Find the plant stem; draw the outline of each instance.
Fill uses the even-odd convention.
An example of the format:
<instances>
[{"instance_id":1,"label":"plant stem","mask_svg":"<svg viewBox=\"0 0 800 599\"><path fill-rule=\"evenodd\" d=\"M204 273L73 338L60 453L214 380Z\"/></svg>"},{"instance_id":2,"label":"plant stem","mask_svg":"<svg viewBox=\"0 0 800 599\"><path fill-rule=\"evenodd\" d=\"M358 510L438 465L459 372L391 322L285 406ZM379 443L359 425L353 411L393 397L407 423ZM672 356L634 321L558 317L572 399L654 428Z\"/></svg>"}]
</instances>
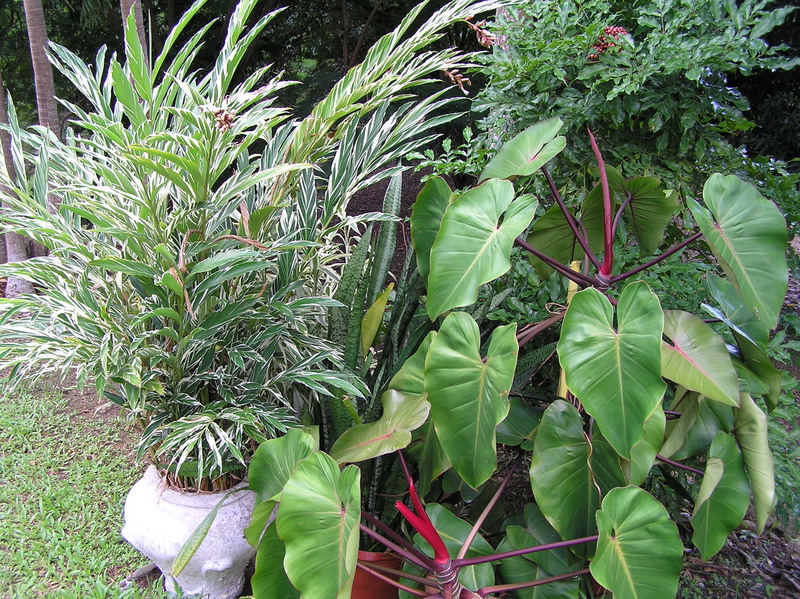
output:
<instances>
[{"instance_id":1,"label":"plant stem","mask_svg":"<svg viewBox=\"0 0 800 599\"><path fill-rule=\"evenodd\" d=\"M382 573L391 575L410 580L426 585L431 586L433 581L431 579L415 575L389 567L380 565L375 563L370 562L364 565L371 569L375 570Z\"/></svg>"},{"instance_id":2,"label":"plant stem","mask_svg":"<svg viewBox=\"0 0 800 599\"><path fill-rule=\"evenodd\" d=\"M412 563L425 570L435 571L437 567L433 560L425 556L425 559L420 559L415 555L363 524L360 525L361 532L371 537L396 553L404 559Z\"/></svg>"},{"instance_id":3,"label":"plant stem","mask_svg":"<svg viewBox=\"0 0 800 599\"><path fill-rule=\"evenodd\" d=\"M506 475L493 496L475 522L470 532L465 539L459 552L455 559L460 559L464 557L482 525L497 502L510 481L512 476L520 462L522 457L522 452L520 451L514 460Z\"/></svg>"},{"instance_id":4,"label":"plant stem","mask_svg":"<svg viewBox=\"0 0 800 599\"><path fill-rule=\"evenodd\" d=\"M595 139L591 131L587 129L590 139L590 143L598 165L603 199L604 241L604 251L603 262L600 269L600 276L604 283L608 284L613 268L613 241L614 235L612 219L612 209L609 185L604 162L602 156Z\"/></svg>"},{"instance_id":5,"label":"plant stem","mask_svg":"<svg viewBox=\"0 0 800 599\"><path fill-rule=\"evenodd\" d=\"M457 568L490 562L532 553L598 541L598 535L592 536L532 547L495 554L470 558L457 559L453 560L453 567Z\"/></svg>"},{"instance_id":6,"label":"plant stem","mask_svg":"<svg viewBox=\"0 0 800 599\"><path fill-rule=\"evenodd\" d=\"M702 471L669 459L664 457L660 455L656 455L656 459L668 464L703 476L705 473Z\"/></svg>"},{"instance_id":7,"label":"plant stem","mask_svg":"<svg viewBox=\"0 0 800 599\"><path fill-rule=\"evenodd\" d=\"M620 218L624 212L625 208L629 205L632 199L632 196L628 196L622 204L615 216L612 229L612 238L616 237L617 230Z\"/></svg>"},{"instance_id":8,"label":"plant stem","mask_svg":"<svg viewBox=\"0 0 800 599\"><path fill-rule=\"evenodd\" d=\"M573 270L534 248L518 236L515 240L515 244L521 247L541 260L567 278L574 281L583 287L599 285L599 281L593 277L574 271Z\"/></svg>"},{"instance_id":9,"label":"plant stem","mask_svg":"<svg viewBox=\"0 0 800 599\"><path fill-rule=\"evenodd\" d=\"M625 273L622 273L611 278L611 282L612 284L628 278L646 269L671 256L679 251L702 236L702 232L697 232L682 242L671 248L661 255Z\"/></svg>"},{"instance_id":10,"label":"plant stem","mask_svg":"<svg viewBox=\"0 0 800 599\"><path fill-rule=\"evenodd\" d=\"M519 346L522 347L530 341L541 332L563 319L566 313L566 309L564 311L556 313L544 320L535 323L531 323L523 327L517 334L517 341Z\"/></svg>"},{"instance_id":11,"label":"plant stem","mask_svg":"<svg viewBox=\"0 0 800 599\"><path fill-rule=\"evenodd\" d=\"M485 587L477 591L478 596L482 598L491 593L500 593L538 586L587 574L591 570L587 569L578 570L559 575L522 583L515 583Z\"/></svg>"},{"instance_id":12,"label":"plant stem","mask_svg":"<svg viewBox=\"0 0 800 599\"><path fill-rule=\"evenodd\" d=\"M357 563L357 567L382 581L408 593L420 597L427 597L430 595L423 591L417 590L403 584L396 580L358 562Z\"/></svg>"},{"instance_id":13,"label":"plant stem","mask_svg":"<svg viewBox=\"0 0 800 599\"><path fill-rule=\"evenodd\" d=\"M541 170L545 177L552 194L567 222L573 234L578 241L585 254L593 265L600 270L601 266L599 260L589 247L588 241L585 236L578 229L576 221L568 210L561 196L549 171L543 166Z\"/></svg>"},{"instance_id":14,"label":"plant stem","mask_svg":"<svg viewBox=\"0 0 800 599\"><path fill-rule=\"evenodd\" d=\"M398 545L399 545L417 557L419 560L424 562L428 558L421 551L416 548L408 541L395 531L377 518L362 509L361 514L362 518L383 531L387 535L396 541Z\"/></svg>"}]
</instances>

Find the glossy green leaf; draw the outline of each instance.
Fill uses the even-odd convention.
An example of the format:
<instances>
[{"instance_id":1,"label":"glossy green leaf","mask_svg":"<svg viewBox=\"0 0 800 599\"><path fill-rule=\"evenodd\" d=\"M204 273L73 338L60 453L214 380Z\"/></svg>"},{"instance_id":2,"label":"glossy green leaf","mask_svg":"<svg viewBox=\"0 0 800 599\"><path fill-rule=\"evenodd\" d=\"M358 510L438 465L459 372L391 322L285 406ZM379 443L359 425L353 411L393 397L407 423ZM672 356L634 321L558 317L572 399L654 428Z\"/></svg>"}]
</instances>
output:
<instances>
[{"instance_id":1,"label":"glossy green leaf","mask_svg":"<svg viewBox=\"0 0 800 599\"><path fill-rule=\"evenodd\" d=\"M710 291L721 307L723 312L709 306L703 305L704 309L727 325L731 330L735 341L740 350L744 366L766 387L763 391L750 388L751 393L758 392L764 394L769 410L774 409L777 405L781 392L782 376L780 371L776 369L766 352L769 335L769 329L758 321L753 313L747 308L731 283L712 274L707 280Z\"/></svg>"},{"instance_id":2,"label":"glossy green leaf","mask_svg":"<svg viewBox=\"0 0 800 599\"><path fill-rule=\"evenodd\" d=\"M291 477L300 462L311 454L316 448L313 437L299 429L290 429L285 435L261 443L251 459L249 470L249 487L256 492L256 500L257 504L270 499L280 500L280 495L286 483Z\"/></svg>"},{"instance_id":3,"label":"glossy green leaf","mask_svg":"<svg viewBox=\"0 0 800 599\"><path fill-rule=\"evenodd\" d=\"M574 406L562 400L556 400L546 409L535 438L530 471L531 487L538 506L549 522L564 539L578 538L592 535L596 532L594 514L600 505L601 493L624 482L621 469L609 480L598 478L601 469L606 473L615 456L600 456L603 447L598 447L597 455L584 431L582 418ZM594 463L601 463L606 467L595 470Z\"/></svg>"},{"instance_id":4,"label":"glossy green leaf","mask_svg":"<svg viewBox=\"0 0 800 599\"><path fill-rule=\"evenodd\" d=\"M373 343L382 325L387 303L394 288L394 283L390 283L373 304L366 312L361 323L361 345L363 353L366 355Z\"/></svg>"},{"instance_id":5,"label":"glossy green leaf","mask_svg":"<svg viewBox=\"0 0 800 599\"><path fill-rule=\"evenodd\" d=\"M389 389L382 396L383 411L380 419L374 422L355 426L344 432L336 441L330 451L330 455L340 464L368 460L404 448L411 442L412 437L411 432L423 424L427 419L431 405L420 395L408 395Z\"/></svg>"},{"instance_id":6,"label":"glossy green leaf","mask_svg":"<svg viewBox=\"0 0 800 599\"><path fill-rule=\"evenodd\" d=\"M661 401L665 388L660 372L661 358L660 350L663 316L658 299L644 282L627 285L620 297L617 312L618 327L613 327L614 311L610 302L596 289L587 289L575 294L565 316L558 348L559 359L564 370L568 387L582 403L587 412L593 416L607 440L622 457L629 459L631 448L643 438L645 421Z\"/></svg>"},{"instance_id":7,"label":"glossy green leaf","mask_svg":"<svg viewBox=\"0 0 800 599\"><path fill-rule=\"evenodd\" d=\"M683 398L680 403L672 408L683 413L679 418L672 420L668 423L664 443L658 453L665 457L680 460L695 456L705 452L709 447L714 437L719 431L730 432L733 428L734 420L732 407L706 398L693 392L687 392L679 387L680 392L676 392L676 397Z\"/></svg>"},{"instance_id":8,"label":"glossy green leaf","mask_svg":"<svg viewBox=\"0 0 800 599\"><path fill-rule=\"evenodd\" d=\"M707 561L722 548L728 536L742 521L749 505L750 487L744 469L743 460L735 439L727 433L721 431L713 438L705 471L695 504L692 519L693 534L692 541L700 550L702 559Z\"/></svg>"},{"instance_id":9,"label":"glossy green leaf","mask_svg":"<svg viewBox=\"0 0 800 599\"><path fill-rule=\"evenodd\" d=\"M476 301L480 285L495 279L510 269L510 252L515 239L531 223L538 202L533 196L524 196L512 202L514 195L513 185L507 181L492 179L464 193L448 207L442 219L440 229L431 250L427 305L428 314L432 319L453 308L469 305Z\"/></svg>"},{"instance_id":10,"label":"glossy green leaf","mask_svg":"<svg viewBox=\"0 0 800 599\"><path fill-rule=\"evenodd\" d=\"M566 146L566 139L562 136L557 135L564 123L558 118L554 117L532 125L503 145L495 156L486 166L480 176L480 182L492 178L503 179L531 175L563 150Z\"/></svg>"},{"instance_id":11,"label":"glossy green leaf","mask_svg":"<svg viewBox=\"0 0 800 599\"><path fill-rule=\"evenodd\" d=\"M418 466L418 490L421 495L425 495L430 489L432 482L453 466L452 465L443 450L430 420L414 431L413 438L415 442L409 450L409 454L416 462Z\"/></svg>"},{"instance_id":12,"label":"glossy green leaf","mask_svg":"<svg viewBox=\"0 0 800 599\"><path fill-rule=\"evenodd\" d=\"M526 241L531 246L563 264L568 264L574 260L582 260L584 256L583 250L573 234L562 212L558 206L552 206L544 214L536 219L529 232ZM540 278L547 278L555 271L536 256L531 255L527 256Z\"/></svg>"},{"instance_id":13,"label":"glossy green leaf","mask_svg":"<svg viewBox=\"0 0 800 599\"><path fill-rule=\"evenodd\" d=\"M676 595L682 564L683 547L675 524L671 521L665 508L650 495L641 489L631 486L613 489L603 500L602 509L596 513L599 538L595 556L590 565L591 574L604 587L610 590L617 599L673 599Z\"/></svg>"},{"instance_id":14,"label":"glossy green leaf","mask_svg":"<svg viewBox=\"0 0 800 599\"><path fill-rule=\"evenodd\" d=\"M786 224L777 207L758 192L755 187L735 177L716 174L710 177L704 186L703 195L708 209L689 199L689 206L708 243L717 255L728 264L744 302L764 325L771 329L776 327L779 314L787 288L788 274L785 255L787 236Z\"/></svg>"},{"instance_id":15,"label":"glossy green leaf","mask_svg":"<svg viewBox=\"0 0 800 599\"><path fill-rule=\"evenodd\" d=\"M472 317L463 312L454 312L447 317L431 345L425 364L425 387L431 407L431 415L439 441L449 460L467 483L476 488L487 480L496 470L496 427L506 417L509 408L507 397L513 380L518 348L515 325L503 326L493 330L485 359L480 352L481 343L479 329Z\"/></svg>"},{"instance_id":16,"label":"glossy green leaf","mask_svg":"<svg viewBox=\"0 0 800 599\"><path fill-rule=\"evenodd\" d=\"M393 389L407 395L422 395L424 392L424 373L425 363L430 346L433 340L436 336L436 331L431 331L424 339L415 353L405 361L400 369L391 380L388 386L389 389Z\"/></svg>"},{"instance_id":17,"label":"glossy green leaf","mask_svg":"<svg viewBox=\"0 0 800 599\"><path fill-rule=\"evenodd\" d=\"M672 216L679 206L677 195L674 191L663 189L659 179L652 177L638 177L627 180L622 187L614 190L618 193L620 202L628 202L625 212L626 221L640 246L640 256L647 256L653 254L663 242L665 228L671 220Z\"/></svg>"},{"instance_id":18,"label":"glossy green leaf","mask_svg":"<svg viewBox=\"0 0 800 599\"><path fill-rule=\"evenodd\" d=\"M426 504L425 510L434 526L439 533L446 546L451 557L455 557L459 552L464 541L473 527L470 523L458 517L445 507L435 503ZM494 574L491 562L462 568L459 572L459 580L467 589L474 590L494 584ZM478 533L467 552L466 557L474 557L490 555L494 553L492 546ZM415 535L415 541L423 550L426 554L432 556L433 552L428 543L419 535Z\"/></svg>"},{"instance_id":19,"label":"glossy green leaf","mask_svg":"<svg viewBox=\"0 0 800 599\"><path fill-rule=\"evenodd\" d=\"M699 318L687 312L668 310L664 312L664 335L670 340L661 344L661 359L662 376L688 389L699 392L707 397L729 405L738 406L739 396L738 379L723 339Z\"/></svg>"},{"instance_id":20,"label":"glossy green leaf","mask_svg":"<svg viewBox=\"0 0 800 599\"><path fill-rule=\"evenodd\" d=\"M741 407L735 411L735 420L734 435L742 454L747 475L751 486L756 517L759 530L763 529L775 503L775 492L774 461L768 442L768 426L766 416L748 394L741 394Z\"/></svg>"},{"instance_id":21,"label":"glossy green leaf","mask_svg":"<svg viewBox=\"0 0 800 599\"><path fill-rule=\"evenodd\" d=\"M645 432L643 439L632 448L630 461L626 463L626 478L628 484L638 486L643 482L650 471L663 440L666 423L666 416L662 408L658 406L645 422L644 427Z\"/></svg>"},{"instance_id":22,"label":"glossy green leaf","mask_svg":"<svg viewBox=\"0 0 800 599\"><path fill-rule=\"evenodd\" d=\"M530 503L525 506L523 518L524 526L511 525L506 528L506 534L513 549L517 550L542 545L557 543L564 540L548 522L536 504ZM568 548L561 548L527 554L523 557L538 564L545 571L551 575L562 574L577 569L578 561Z\"/></svg>"},{"instance_id":23,"label":"glossy green leaf","mask_svg":"<svg viewBox=\"0 0 800 599\"><path fill-rule=\"evenodd\" d=\"M570 578L563 580L542 584L537 586L511 591L509 596L517 599L580 599L580 578ZM498 573L501 583L505 584L522 583L548 578L552 575L534 562L529 560L523 555L502 560L498 566ZM508 539L503 539L497 548L497 552L502 552L514 550Z\"/></svg>"},{"instance_id":24,"label":"glossy green leaf","mask_svg":"<svg viewBox=\"0 0 800 599\"><path fill-rule=\"evenodd\" d=\"M277 535L276 524L271 524L264 533L258 546L255 561L255 571L250 581L254 599L271 599L280 597L282 599L296 599L300 598L300 593L290 582L284 570L285 544Z\"/></svg>"},{"instance_id":25,"label":"glossy green leaf","mask_svg":"<svg viewBox=\"0 0 800 599\"><path fill-rule=\"evenodd\" d=\"M497 441L506 445L519 446L524 450L528 451L532 449L536 431L543 413L543 409L526 404L522 399L514 397L509 401L509 413L496 429Z\"/></svg>"},{"instance_id":26,"label":"glossy green leaf","mask_svg":"<svg viewBox=\"0 0 800 599\"><path fill-rule=\"evenodd\" d=\"M359 539L360 507L360 471L354 466L348 466L340 472L337 463L324 453L316 452L301 462L284 488L277 518L277 531L286 548L284 568L294 587L301 591L304 599L328 599L348 597L355 572Z\"/></svg>"},{"instance_id":27,"label":"glossy green leaf","mask_svg":"<svg viewBox=\"0 0 800 599\"><path fill-rule=\"evenodd\" d=\"M430 252L440 228L441 222L448 205L452 192L446 182L440 177L431 177L420 192L412 209L410 220L411 235L420 274L427 283L430 270Z\"/></svg>"}]
</instances>

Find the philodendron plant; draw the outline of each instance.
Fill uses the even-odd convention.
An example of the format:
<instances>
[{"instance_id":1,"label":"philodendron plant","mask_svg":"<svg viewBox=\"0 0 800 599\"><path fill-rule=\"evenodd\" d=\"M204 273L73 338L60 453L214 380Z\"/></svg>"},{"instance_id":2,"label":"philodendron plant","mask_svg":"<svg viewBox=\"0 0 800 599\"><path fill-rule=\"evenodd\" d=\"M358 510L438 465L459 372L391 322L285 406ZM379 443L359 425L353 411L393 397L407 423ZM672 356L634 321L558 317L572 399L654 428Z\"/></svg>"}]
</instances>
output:
<instances>
[{"instance_id":1,"label":"philodendron plant","mask_svg":"<svg viewBox=\"0 0 800 599\"><path fill-rule=\"evenodd\" d=\"M700 231L640 266L623 272L616 260L621 222L645 258L656 251L679 202L652 177L625 178L605 165L593 139L601 181L574 211L561 197L544 164L565 147L558 118L534 125L504 146L484 170L477 188L454 194L440 178L430 179L419 195L410 221L419 269L427 285L427 313L438 325L390 382L382 397L384 413L376 422L360 424L343 433L327 454L317 450L313 436L298 430L260 445L251 464L250 480L260 499L248 535L259 549L253 586L255 597L348 597L356 567L393 581L407 597L581 597L595 592L599 584L621 599L674 597L682 565L683 543L666 507L641 487L650 474L683 471L693 493L692 541L705 559L717 553L752 503L759 530L764 528L774 502L773 464L767 441L767 417L757 401L775 406L781 378L766 356L767 335L776 325L787 284L785 223L777 208L748 184L732 176L712 175L703 189L704 204L687 202ZM537 324L498 326L484 341L472 315L459 309L476 302L479 287L507 272L514 243L530 252L536 269L552 269L575 282L568 308ZM644 281L629 282L637 273L701 239L709 246L722 276L710 275L708 284L717 306L703 306L712 318L662 309L659 298ZM361 510L360 470L354 464L403 448L414 461L420 489L432 500L424 506L403 463L412 505L396 505L407 524L393 527ZM560 323L557 353L564 377L561 395L536 405L510 396L519 349L546 328ZM520 457L499 482L498 443L516 447L520 456L530 455L531 503L495 509ZM384 544L408 562L401 572L357 563L359 531ZM528 195L516 195L512 179L543 172L555 203L534 221L538 200ZM401 533L409 528L419 533L410 540ZM443 491L458 489L465 501ZM583 269L567 266L580 259Z\"/></svg>"}]
</instances>

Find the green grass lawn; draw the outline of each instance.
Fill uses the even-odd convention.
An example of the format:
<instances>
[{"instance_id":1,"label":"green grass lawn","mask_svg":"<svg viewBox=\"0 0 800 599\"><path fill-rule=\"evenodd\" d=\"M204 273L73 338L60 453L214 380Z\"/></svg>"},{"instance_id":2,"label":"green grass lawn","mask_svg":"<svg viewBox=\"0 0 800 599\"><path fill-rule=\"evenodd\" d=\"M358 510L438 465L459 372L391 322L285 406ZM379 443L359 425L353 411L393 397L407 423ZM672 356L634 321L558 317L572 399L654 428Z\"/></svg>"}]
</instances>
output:
<instances>
[{"instance_id":1,"label":"green grass lawn","mask_svg":"<svg viewBox=\"0 0 800 599\"><path fill-rule=\"evenodd\" d=\"M142 466L135 464L132 452L135 437L130 435L131 425L114 412L104 415L93 412L100 403L93 395L57 389L44 381L33 388L0 393L0 599L69 598L93 599L108 598L161 598L166 596L157 583L143 591L134 586L123 592L118 582L149 561L126 543L120 534L124 496L142 472Z\"/></svg>"}]
</instances>

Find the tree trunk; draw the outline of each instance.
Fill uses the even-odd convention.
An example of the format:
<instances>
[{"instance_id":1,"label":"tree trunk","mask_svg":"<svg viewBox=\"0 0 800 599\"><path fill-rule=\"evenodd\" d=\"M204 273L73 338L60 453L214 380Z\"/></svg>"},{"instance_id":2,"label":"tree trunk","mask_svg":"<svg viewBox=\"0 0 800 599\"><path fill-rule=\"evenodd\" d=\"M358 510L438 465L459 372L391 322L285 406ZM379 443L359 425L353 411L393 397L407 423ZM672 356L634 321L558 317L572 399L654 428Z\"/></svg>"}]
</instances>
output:
<instances>
[{"instance_id":1,"label":"tree trunk","mask_svg":"<svg viewBox=\"0 0 800 599\"><path fill-rule=\"evenodd\" d=\"M139 40L143 49L146 63L149 63L148 54L148 46L145 31L143 13L141 0L120 0L120 4L123 28L123 33L126 26L127 21L132 9L133 9L135 23Z\"/></svg>"},{"instance_id":2,"label":"tree trunk","mask_svg":"<svg viewBox=\"0 0 800 599\"><path fill-rule=\"evenodd\" d=\"M30 245L27 239L18 233L7 232L3 235L2 246L2 262L17 262L25 260L29 257ZM11 277L6 282L5 296L11 298L27 293L33 293L33 285L28 281ZM10 150L11 142L9 132L0 129L0 141L4 158L4 166L9 175L13 179L14 173ZM8 113L6 101L6 94L1 72L0 75L0 124L8 124ZM8 194L12 191L0 185L0 193Z\"/></svg>"},{"instance_id":3,"label":"tree trunk","mask_svg":"<svg viewBox=\"0 0 800 599\"><path fill-rule=\"evenodd\" d=\"M48 127L56 136L60 138L60 126L56 100L52 66L47 57L46 52L48 40L44 15L41 0L24 0L24 7L33 68L39 124Z\"/></svg>"}]
</instances>

